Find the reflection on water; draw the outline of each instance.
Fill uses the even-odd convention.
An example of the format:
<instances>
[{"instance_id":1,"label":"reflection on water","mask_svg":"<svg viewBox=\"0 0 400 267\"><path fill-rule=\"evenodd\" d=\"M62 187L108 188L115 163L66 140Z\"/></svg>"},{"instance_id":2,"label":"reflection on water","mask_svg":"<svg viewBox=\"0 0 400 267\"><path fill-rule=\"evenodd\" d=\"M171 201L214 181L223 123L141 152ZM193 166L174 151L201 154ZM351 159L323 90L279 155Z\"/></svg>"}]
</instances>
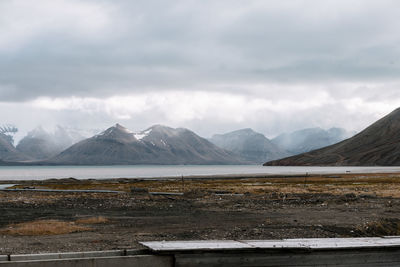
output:
<instances>
[{"instance_id":1,"label":"reflection on water","mask_svg":"<svg viewBox=\"0 0 400 267\"><path fill-rule=\"evenodd\" d=\"M9 188L10 187L17 185L15 184L0 184L0 190Z\"/></svg>"}]
</instances>

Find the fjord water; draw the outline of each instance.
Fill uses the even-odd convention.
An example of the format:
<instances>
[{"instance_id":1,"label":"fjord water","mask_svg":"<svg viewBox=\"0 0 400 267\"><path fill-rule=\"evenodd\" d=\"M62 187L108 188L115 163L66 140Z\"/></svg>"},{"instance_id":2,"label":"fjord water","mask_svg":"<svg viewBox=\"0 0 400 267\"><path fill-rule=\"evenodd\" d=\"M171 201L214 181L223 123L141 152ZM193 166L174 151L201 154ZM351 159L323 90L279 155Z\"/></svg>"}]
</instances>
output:
<instances>
[{"instance_id":1,"label":"fjord water","mask_svg":"<svg viewBox=\"0 0 400 267\"><path fill-rule=\"evenodd\" d=\"M310 174L345 173L349 172L354 173L378 173L382 172L389 173L400 172L400 167L303 167L292 167L288 166L276 167L269 167L257 165L131 165L127 166L0 166L0 180L37 180L55 178L67 178L71 177L80 179L136 178L168 177L213 175L226 175L257 174L274 175L297 174L301 175L306 173Z\"/></svg>"}]
</instances>

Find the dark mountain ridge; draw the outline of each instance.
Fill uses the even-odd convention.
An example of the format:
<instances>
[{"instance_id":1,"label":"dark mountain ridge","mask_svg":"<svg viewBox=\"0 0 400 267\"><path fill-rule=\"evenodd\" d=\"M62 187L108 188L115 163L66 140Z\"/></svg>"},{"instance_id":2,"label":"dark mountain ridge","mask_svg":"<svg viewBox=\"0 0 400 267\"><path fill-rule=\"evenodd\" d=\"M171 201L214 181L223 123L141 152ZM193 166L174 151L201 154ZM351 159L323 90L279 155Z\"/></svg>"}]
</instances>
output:
<instances>
[{"instance_id":1,"label":"dark mountain ridge","mask_svg":"<svg viewBox=\"0 0 400 267\"><path fill-rule=\"evenodd\" d=\"M340 166L400 166L400 109L397 109L392 112L381 119L374 123L358 134L350 138L336 144L306 153L274 161L267 162L263 165L274 166L290 166L307 165L311 166L315 165Z\"/></svg>"}]
</instances>

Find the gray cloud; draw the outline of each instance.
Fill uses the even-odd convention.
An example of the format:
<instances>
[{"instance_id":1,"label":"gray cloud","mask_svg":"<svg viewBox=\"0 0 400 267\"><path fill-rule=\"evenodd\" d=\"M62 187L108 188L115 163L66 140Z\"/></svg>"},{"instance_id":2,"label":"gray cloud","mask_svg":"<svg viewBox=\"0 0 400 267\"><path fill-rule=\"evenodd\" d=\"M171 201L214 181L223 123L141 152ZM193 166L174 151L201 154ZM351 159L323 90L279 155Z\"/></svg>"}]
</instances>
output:
<instances>
[{"instance_id":1,"label":"gray cloud","mask_svg":"<svg viewBox=\"0 0 400 267\"><path fill-rule=\"evenodd\" d=\"M179 89L190 90L196 85L207 91L209 84L246 84L276 82L304 83L346 81L383 81L398 79L399 69L399 38L397 32L400 21L395 14L399 4L395 1L355 1L351 6L345 1L292 1L286 4L279 1L202 1L176 1L164 3L160 1L87 1L56 2L44 11L39 8L22 20L27 24L36 22L37 27L12 27L13 20L5 21L5 31L21 31L27 35L22 41L18 33L3 35L0 66L2 88L0 92L2 99L23 100L39 96L100 95L109 95L144 90L162 90ZM4 12L18 13L15 9L25 5L13 5L13 1L4 1ZM53 14L51 19L41 21L36 16ZM88 11L79 13L82 4ZM60 9L65 6L69 7L70 13ZM12 38L7 43L3 38ZM78 18L71 18L71 14Z\"/></svg>"},{"instance_id":2,"label":"gray cloud","mask_svg":"<svg viewBox=\"0 0 400 267\"><path fill-rule=\"evenodd\" d=\"M85 124L90 120L95 127L120 119L134 127L162 123L191 127L205 135L218 131L230 130L241 127L253 127L271 136L280 132L307 126L344 126L358 130L399 104L400 44L398 11L400 4L396 1L355 0L350 4L346 1L301 1L190 1L67 0L7 1L0 2L0 101L4 110L16 104L48 121ZM112 104L112 97L124 97L148 101L139 111ZM203 94L219 93L225 98L219 107ZM188 105L180 110L175 100L178 91L181 98L186 98ZM230 106L232 102L240 104L244 115L236 114ZM257 108L242 107L247 103L263 103ZM29 124L22 117L14 118L28 128ZM37 101L44 98L50 100L40 106ZM172 114L188 113L175 119ZM55 112L54 104L62 107ZM43 114L51 110L51 115Z\"/></svg>"}]
</instances>

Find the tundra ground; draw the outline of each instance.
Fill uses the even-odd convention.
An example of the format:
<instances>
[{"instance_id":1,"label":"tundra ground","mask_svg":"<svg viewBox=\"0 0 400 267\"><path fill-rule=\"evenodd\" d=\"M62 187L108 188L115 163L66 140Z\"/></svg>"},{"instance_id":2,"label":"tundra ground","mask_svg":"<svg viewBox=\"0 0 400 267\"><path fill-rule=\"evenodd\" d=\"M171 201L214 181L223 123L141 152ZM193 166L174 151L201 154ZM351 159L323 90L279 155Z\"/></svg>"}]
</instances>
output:
<instances>
[{"instance_id":1,"label":"tundra ground","mask_svg":"<svg viewBox=\"0 0 400 267\"><path fill-rule=\"evenodd\" d=\"M78 251L135 248L140 247L137 241L154 240L233 239L270 239L316 237L349 237L395 235L400 235L400 174L345 174L304 177L239 178L146 180L121 179L99 180L83 180L69 179L34 181L22 181L14 188L79 189L103 189L120 191L120 193L76 193L66 192L0 191L0 254ZM153 195L146 192L158 192L185 193L182 195Z\"/></svg>"}]
</instances>

